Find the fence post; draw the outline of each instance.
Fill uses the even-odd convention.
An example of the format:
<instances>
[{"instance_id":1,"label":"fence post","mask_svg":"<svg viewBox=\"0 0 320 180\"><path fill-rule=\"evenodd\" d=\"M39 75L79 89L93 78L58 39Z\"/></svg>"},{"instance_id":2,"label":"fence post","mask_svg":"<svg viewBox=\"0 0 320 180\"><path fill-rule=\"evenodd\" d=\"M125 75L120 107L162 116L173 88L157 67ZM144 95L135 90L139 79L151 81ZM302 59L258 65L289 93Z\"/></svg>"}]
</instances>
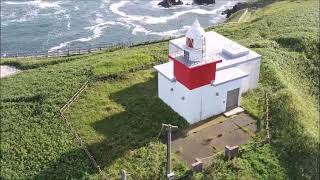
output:
<instances>
[{"instance_id":1,"label":"fence post","mask_svg":"<svg viewBox=\"0 0 320 180\"><path fill-rule=\"evenodd\" d=\"M269 105L267 92L265 93L266 105L266 124L267 136L267 140L269 144L270 142L270 138L269 123Z\"/></svg>"},{"instance_id":2,"label":"fence post","mask_svg":"<svg viewBox=\"0 0 320 180\"><path fill-rule=\"evenodd\" d=\"M69 47L67 49L67 56L70 56Z\"/></svg>"},{"instance_id":3,"label":"fence post","mask_svg":"<svg viewBox=\"0 0 320 180\"><path fill-rule=\"evenodd\" d=\"M89 45L88 52L89 53L91 53L91 45Z\"/></svg>"},{"instance_id":4,"label":"fence post","mask_svg":"<svg viewBox=\"0 0 320 180\"><path fill-rule=\"evenodd\" d=\"M123 180L127 180L127 172L125 170L121 170L120 173L120 177L121 175L120 179Z\"/></svg>"}]
</instances>

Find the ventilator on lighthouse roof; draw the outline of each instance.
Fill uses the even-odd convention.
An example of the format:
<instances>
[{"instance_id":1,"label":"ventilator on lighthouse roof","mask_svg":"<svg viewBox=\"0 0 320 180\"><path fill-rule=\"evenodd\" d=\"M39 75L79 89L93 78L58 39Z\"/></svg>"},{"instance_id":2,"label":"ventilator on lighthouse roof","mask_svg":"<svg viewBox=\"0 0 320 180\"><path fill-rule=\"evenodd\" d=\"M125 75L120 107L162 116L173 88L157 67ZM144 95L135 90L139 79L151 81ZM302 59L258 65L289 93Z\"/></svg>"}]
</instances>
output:
<instances>
[{"instance_id":1,"label":"ventilator on lighthouse roof","mask_svg":"<svg viewBox=\"0 0 320 180\"><path fill-rule=\"evenodd\" d=\"M204 30L200 25L199 21L196 19L190 29L187 31L186 36L187 37L194 39L203 38L205 36L205 32Z\"/></svg>"}]
</instances>

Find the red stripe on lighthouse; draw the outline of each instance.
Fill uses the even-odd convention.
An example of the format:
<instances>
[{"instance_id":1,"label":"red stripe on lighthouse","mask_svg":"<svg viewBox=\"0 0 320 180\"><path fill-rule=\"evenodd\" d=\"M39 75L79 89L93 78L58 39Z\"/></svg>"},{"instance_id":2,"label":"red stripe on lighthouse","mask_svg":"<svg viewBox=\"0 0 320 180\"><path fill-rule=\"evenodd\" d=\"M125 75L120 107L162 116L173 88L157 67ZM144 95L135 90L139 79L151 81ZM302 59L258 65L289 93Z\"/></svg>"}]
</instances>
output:
<instances>
[{"instance_id":1,"label":"red stripe on lighthouse","mask_svg":"<svg viewBox=\"0 0 320 180\"><path fill-rule=\"evenodd\" d=\"M209 63L193 67L189 67L174 58L170 56L168 58L174 61L174 75L177 81L179 82L191 90L211 83L211 81L215 80L216 70L216 64L222 62L220 59L220 61L216 61Z\"/></svg>"}]
</instances>

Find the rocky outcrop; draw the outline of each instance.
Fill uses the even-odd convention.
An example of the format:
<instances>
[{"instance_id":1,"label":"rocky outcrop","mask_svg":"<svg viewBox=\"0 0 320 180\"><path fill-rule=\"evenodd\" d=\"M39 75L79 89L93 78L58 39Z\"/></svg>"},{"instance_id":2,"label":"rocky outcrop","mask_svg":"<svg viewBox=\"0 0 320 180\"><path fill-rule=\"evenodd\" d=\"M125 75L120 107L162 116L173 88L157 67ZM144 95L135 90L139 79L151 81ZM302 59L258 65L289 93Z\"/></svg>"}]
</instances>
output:
<instances>
[{"instance_id":1,"label":"rocky outcrop","mask_svg":"<svg viewBox=\"0 0 320 180\"><path fill-rule=\"evenodd\" d=\"M167 8L177 5L183 5L183 2L180 0L164 0L159 3L157 4L163 7Z\"/></svg>"},{"instance_id":2,"label":"rocky outcrop","mask_svg":"<svg viewBox=\"0 0 320 180\"><path fill-rule=\"evenodd\" d=\"M222 12L222 15L227 15L227 17L229 17L234 13L240 10L247 8L253 9L260 8L264 7L276 1L274 0L264 0L262 1L246 2L242 2L242 3L240 2L233 6L233 8L229 9L226 10Z\"/></svg>"},{"instance_id":3,"label":"rocky outcrop","mask_svg":"<svg viewBox=\"0 0 320 180\"><path fill-rule=\"evenodd\" d=\"M226 13L227 17L227 18L231 16L231 14L232 14L242 9L248 8L249 4L247 3L237 3L237 4L233 6L234 7L230 9L226 9L226 10L222 12L222 15L225 15Z\"/></svg>"},{"instance_id":4,"label":"rocky outcrop","mask_svg":"<svg viewBox=\"0 0 320 180\"><path fill-rule=\"evenodd\" d=\"M215 2L215 0L193 0L193 3L196 4L200 5L207 4L205 5L210 4L214 4Z\"/></svg>"}]
</instances>

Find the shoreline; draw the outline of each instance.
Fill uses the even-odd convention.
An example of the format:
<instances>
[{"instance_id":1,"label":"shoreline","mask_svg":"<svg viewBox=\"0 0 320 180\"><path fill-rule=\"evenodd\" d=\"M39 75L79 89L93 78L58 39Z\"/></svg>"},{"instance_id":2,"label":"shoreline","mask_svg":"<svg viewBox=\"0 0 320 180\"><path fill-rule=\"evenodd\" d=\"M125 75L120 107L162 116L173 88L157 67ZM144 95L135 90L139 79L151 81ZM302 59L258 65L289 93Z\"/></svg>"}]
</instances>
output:
<instances>
[{"instance_id":1,"label":"shoreline","mask_svg":"<svg viewBox=\"0 0 320 180\"><path fill-rule=\"evenodd\" d=\"M180 35L163 37L156 40L150 40L138 42L123 42L115 44L106 43L106 44L95 45L88 47L77 47L71 48L52 51L48 51L26 52L21 52L9 54L1 54L1 58L7 59L8 58L30 58L34 57L35 58L58 57L67 57L71 56L82 55L97 52L107 51L111 51L115 49L128 48L133 47L150 44L158 43L168 41L172 39L181 37L183 34ZM223 21L213 25L211 25L205 28L206 30L211 29L222 24L226 23L231 15L236 12L242 9L259 5L261 2L239 2L233 6L229 10L228 8L221 12L221 15L227 15ZM267 2L274 2L274 0L267 0ZM261 4L266 4L265 2Z\"/></svg>"}]
</instances>

